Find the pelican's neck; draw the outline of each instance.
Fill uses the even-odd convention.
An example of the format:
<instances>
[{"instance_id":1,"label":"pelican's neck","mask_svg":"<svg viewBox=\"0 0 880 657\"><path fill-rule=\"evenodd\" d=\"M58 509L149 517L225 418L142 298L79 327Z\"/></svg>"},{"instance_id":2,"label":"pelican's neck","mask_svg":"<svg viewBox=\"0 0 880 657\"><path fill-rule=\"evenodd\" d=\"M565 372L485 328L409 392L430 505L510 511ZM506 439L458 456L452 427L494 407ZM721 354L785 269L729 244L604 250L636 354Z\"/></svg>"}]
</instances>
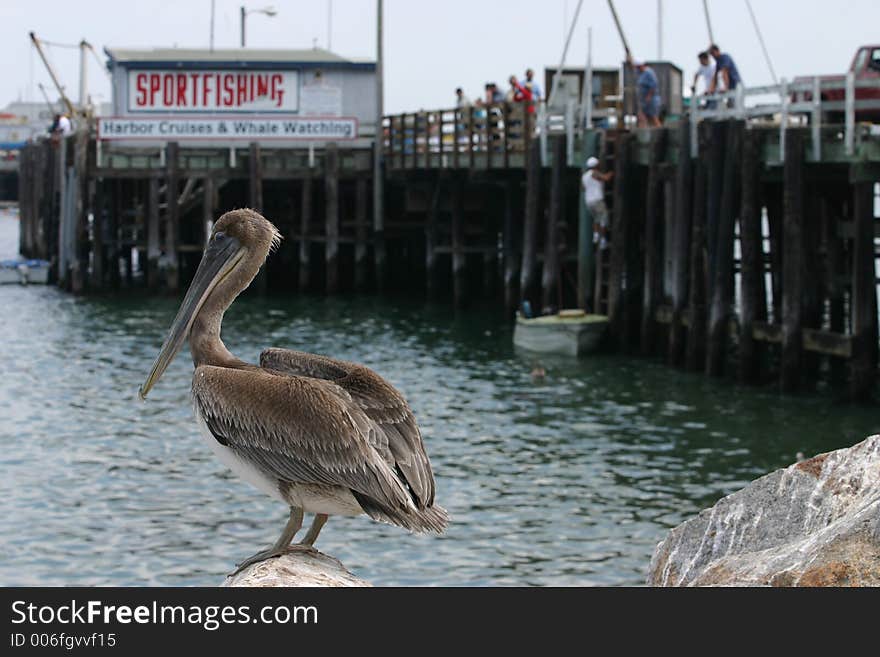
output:
<instances>
[{"instance_id":1,"label":"pelican's neck","mask_svg":"<svg viewBox=\"0 0 880 657\"><path fill-rule=\"evenodd\" d=\"M194 366L207 365L230 368L239 368L248 364L234 356L226 347L220 337L222 321L225 311L232 302L237 294L223 294L219 286L208 297L194 320L190 331L189 342Z\"/></svg>"},{"instance_id":2,"label":"pelican's neck","mask_svg":"<svg viewBox=\"0 0 880 657\"><path fill-rule=\"evenodd\" d=\"M221 282L217 284L209 294L195 318L189 336L190 347L195 367L206 365L239 369L255 367L235 357L227 350L220 337L222 320L225 312L241 292L247 288L255 277L266 258L268 251L268 245L265 250L251 250Z\"/></svg>"}]
</instances>

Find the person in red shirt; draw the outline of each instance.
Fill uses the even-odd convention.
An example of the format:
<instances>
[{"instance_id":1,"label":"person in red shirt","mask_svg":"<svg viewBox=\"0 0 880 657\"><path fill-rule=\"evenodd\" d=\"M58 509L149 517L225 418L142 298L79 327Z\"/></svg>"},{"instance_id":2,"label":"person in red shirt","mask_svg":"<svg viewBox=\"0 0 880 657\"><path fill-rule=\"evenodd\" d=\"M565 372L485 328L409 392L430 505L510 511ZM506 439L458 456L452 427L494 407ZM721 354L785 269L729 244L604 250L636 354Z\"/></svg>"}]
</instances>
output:
<instances>
[{"instance_id":1,"label":"person in red shirt","mask_svg":"<svg viewBox=\"0 0 880 657\"><path fill-rule=\"evenodd\" d=\"M527 110L529 114L534 114L535 110L534 95L529 84L523 85L519 83L515 76L511 76L509 80L511 86L512 102L522 102L527 103Z\"/></svg>"}]
</instances>

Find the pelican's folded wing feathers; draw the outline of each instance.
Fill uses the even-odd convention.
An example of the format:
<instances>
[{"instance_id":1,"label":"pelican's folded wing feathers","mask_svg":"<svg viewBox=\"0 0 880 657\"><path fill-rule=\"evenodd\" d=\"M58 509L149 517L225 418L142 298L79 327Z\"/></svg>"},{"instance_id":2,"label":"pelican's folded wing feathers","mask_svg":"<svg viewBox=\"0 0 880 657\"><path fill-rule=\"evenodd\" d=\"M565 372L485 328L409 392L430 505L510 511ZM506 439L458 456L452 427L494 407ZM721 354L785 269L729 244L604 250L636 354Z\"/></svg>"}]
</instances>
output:
<instances>
[{"instance_id":1,"label":"pelican's folded wing feathers","mask_svg":"<svg viewBox=\"0 0 880 657\"><path fill-rule=\"evenodd\" d=\"M350 490L364 511L373 518L405 527L413 531L443 531L447 523L447 514L441 507L426 508L416 504L406 483L394 466L394 458L385 435L343 388L328 380L275 373L259 369L237 369L201 366L195 370L192 388L194 403L215 438L239 457L282 483L338 486Z\"/></svg>"},{"instance_id":2,"label":"pelican's folded wing feathers","mask_svg":"<svg viewBox=\"0 0 880 657\"><path fill-rule=\"evenodd\" d=\"M353 401L373 423L378 432L369 436L384 455L390 454L389 464L399 471L410 489L418 508L430 507L434 503L435 484L433 475L416 420L405 398L390 384L370 369L361 365L306 353L282 349L267 349L261 354L260 361L261 367L294 376L300 376L332 382L347 392Z\"/></svg>"}]
</instances>

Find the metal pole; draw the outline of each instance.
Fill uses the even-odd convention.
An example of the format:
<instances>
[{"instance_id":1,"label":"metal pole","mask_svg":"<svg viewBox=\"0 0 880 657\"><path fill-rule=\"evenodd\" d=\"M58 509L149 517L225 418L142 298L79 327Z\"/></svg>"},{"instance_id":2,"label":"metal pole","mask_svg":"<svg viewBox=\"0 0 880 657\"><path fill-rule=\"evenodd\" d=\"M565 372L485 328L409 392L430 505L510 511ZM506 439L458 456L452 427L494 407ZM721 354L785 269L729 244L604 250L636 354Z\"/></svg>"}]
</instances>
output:
<instances>
[{"instance_id":1,"label":"metal pole","mask_svg":"<svg viewBox=\"0 0 880 657\"><path fill-rule=\"evenodd\" d=\"M657 0L657 32L658 54L658 61L663 61L663 4L662 0Z\"/></svg>"},{"instance_id":2,"label":"metal pole","mask_svg":"<svg viewBox=\"0 0 880 657\"><path fill-rule=\"evenodd\" d=\"M215 35L215 4L216 0L211 0L211 12L210 35L210 51L213 52L214 51Z\"/></svg>"},{"instance_id":3,"label":"metal pole","mask_svg":"<svg viewBox=\"0 0 880 657\"><path fill-rule=\"evenodd\" d=\"M548 104L552 104L552 101L555 95L559 80L566 61L567 54L583 2L583 0L579 0L576 10L569 29L567 38L564 47L561 61L553 80L551 92L548 100Z\"/></svg>"},{"instance_id":4,"label":"metal pole","mask_svg":"<svg viewBox=\"0 0 880 657\"><path fill-rule=\"evenodd\" d=\"M75 115L75 110L71 102L65 93L54 70L45 55L39 41L34 32L30 32L29 35L49 74L65 106L72 117Z\"/></svg>"},{"instance_id":5,"label":"metal pole","mask_svg":"<svg viewBox=\"0 0 880 657\"><path fill-rule=\"evenodd\" d=\"M84 114L87 100L87 51L88 43L83 39L80 43L80 54L79 105L80 109Z\"/></svg>"},{"instance_id":6,"label":"metal pole","mask_svg":"<svg viewBox=\"0 0 880 657\"><path fill-rule=\"evenodd\" d=\"M777 77L773 66L761 31L750 1L751 0L746 0L746 4L748 9L763 52L764 56L772 77L774 85L778 84Z\"/></svg>"},{"instance_id":7,"label":"metal pole","mask_svg":"<svg viewBox=\"0 0 880 657\"><path fill-rule=\"evenodd\" d=\"M613 0L608 0L608 4L610 9L618 32L623 44L627 56L629 56L631 52L619 18L614 5Z\"/></svg>"},{"instance_id":8,"label":"metal pole","mask_svg":"<svg viewBox=\"0 0 880 657\"><path fill-rule=\"evenodd\" d=\"M855 154L855 75L853 71L847 72L846 81L845 110L845 149L846 155L851 156Z\"/></svg>"},{"instance_id":9,"label":"metal pole","mask_svg":"<svg viewBox=\"0 0 880 657\"><path fill-rule=\"evenodd\" d=\"M383 0L377 0L377 22L376 26L377 42L376 81L376 111L373 162L373 183L374 187L373 202L374 254L376 266L376 274L378 286L382 288L385 263L384 240L384 178L382 166L383 157L384 137L383 119L384 107L383 99L384 89L383 18Z\"/></svg>"},{"instance_id":10,"label":"metal pole","mask_svg":"<svg viewBox=\"0 0 880 657\"><path fill-rule=\"evenodd\" d=\"M703 4L705 17L709 36L710 44L715 44L715 40L713 31L711 21L708 5L708 0L703 0Z\"/></svg>"},{"instance_id":11,"label":"metal pole","mask_svg":"<svg viewBox=\"0 0 880 657\"><path fill-rule=\"evenodd\" d=\"M583 117L584 117L583 126L584 130L592 130L593 104L592 88L593 84L592 47L592 26L588 28L588 46L587 61L585 69L584 82L582 97Z\"/></svg>"},{"instance_id":12,"label":"metal pole","mask_svg":"<svg viewBox=\"0 0 880 657\"><path fill-rule=\"evenodd\" d=\"M54 115L57 111L57 110L51 101L45 88L41 83L37 83L38 87L42 93L51 113Z\"/></svg>"},{"instance_id":13,"label":"metal pole","mask_svg":"<svg viewBox=\"0 0 880 657\"><path fill-rule=\"evenodd\" d=\"M244 6L240 6L240 42L241 48L245 48L246 44L245 28L246 16L246 10Z\"/></svg>"},{"instance_id":14,"label":"metal pole","mask_svg":"<svg viewBox=\"0 0 880 657\"><path fill-rule=\"evenodd\" d=\"M332 4L333 6L332 0L328 0L328 13L327 24L328 36L327 47L328 51L332 51Z\"/></svg>"}]
</instances>

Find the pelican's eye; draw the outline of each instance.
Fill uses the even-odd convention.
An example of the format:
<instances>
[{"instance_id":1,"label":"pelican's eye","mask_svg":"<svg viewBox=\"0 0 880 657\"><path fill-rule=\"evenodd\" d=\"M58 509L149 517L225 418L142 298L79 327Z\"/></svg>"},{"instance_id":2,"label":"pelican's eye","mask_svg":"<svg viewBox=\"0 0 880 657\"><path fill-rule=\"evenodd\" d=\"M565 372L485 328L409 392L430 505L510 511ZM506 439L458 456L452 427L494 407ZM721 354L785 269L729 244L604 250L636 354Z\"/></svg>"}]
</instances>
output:
<instances>
[{"instance_id":1,"label":"pelican's eye","mask_svg":"<svg viewBox=\"0 0 880 657\"><path fill-rule=\"evenodd\" d=\"M214 241L219 242L221 242L225 240L227 236L226 235L223 231L219 231L214 234Z\"/></svg>"}]
</instances>

